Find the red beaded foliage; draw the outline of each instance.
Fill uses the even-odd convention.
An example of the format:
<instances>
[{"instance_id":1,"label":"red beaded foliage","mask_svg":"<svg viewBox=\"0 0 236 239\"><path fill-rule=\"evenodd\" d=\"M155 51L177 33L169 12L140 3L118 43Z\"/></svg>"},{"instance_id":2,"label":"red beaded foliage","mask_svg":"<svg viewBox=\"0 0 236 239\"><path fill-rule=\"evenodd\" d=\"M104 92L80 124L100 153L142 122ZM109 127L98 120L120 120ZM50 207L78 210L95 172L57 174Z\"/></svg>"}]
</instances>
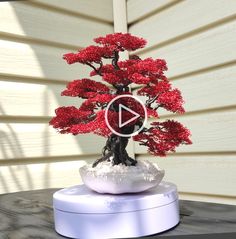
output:
<instances>
[{"instance_id":1,"label":"red beaded foliage","mask_svg":"<svg viewBox=\"0 0 236 239\"><path fill-rule=\"evenodd\" d=\"M69 65L77 62L80 63L84 64L94 62L100 62L103 56L104 57L111 57L113 53L113 47L108 47L90 46L81 50L76 53L68 53L63 55L63 59L65 59Z\"/></svg>"},{"instance_id":2,"label":"red beaded foliage","mask_svg":"<svg viewBox=\"0 0 236 239\"><path fill-rule=\"evenodd\" d=\"M105 119L105 110L101 110L97 112L94 117L91 121L81 123L73 125L72 126L70 130L71 133L74 134L78 134L91 133L91 132L98 135L106 137L110 135L110 129L107 127Z\"/></svg>"},{"instance_id":3,"label":"red beaded foliage","mask_svg":"<svg viewBox=\"0 0 236 239\"><path fill-rule=\"evenodd\" d=\"M88 118L92 116L92 111L90 110L85 110L87 111L80 110L73 106L68 106L70 107L60 107L55 110L56 116L52 118L50 122L48 123L51 125L55 128L59 129L59 132L62 133L71 133L71 127L80 123L85 122Z\"/></svg>"},{"instance_id":4,"label":"red beaded foliage","mask_svg":"<svg viewBox=\"0 0 236 239\"><path fill-rule=\"evenodd\" d=\"M110 46L114 47L114 49L118 51L122 51L126 50L131 51L141 48L143 48L146 44L146 40L143 39L132 35L128 33L124 34L120 33L117 33L113 34L109 34L104 37L99 37L94 39L95 42L102 45L106 46Z\"/></svg>"},{"instance_id":5,"label":"red beaded foliage","mask_svg":"<svg viewBox=\"0 0 236 239\"><path fill-rule=\"evenodd\" d=\"M189 139L190 135L190 131L186 128L180 123L176 121L170 120L168 120L164 122L155 122L151 124L153 126L148 129L148 130L141 133L133 137L134 140L139 141L141 145L144 145L148 147L148 150L151 154L159 156L165 156L167 152L174 152L176 147L180 145L181 144L191 144L191 140Z\"/></svg>"},{"instance_id":6,"label":"red beaded foliage","mask_svg":"<svg viewBox=\"0 0 236 239\"><path fill-rule=\"evenodd\" d=\"M67 85L67 89L63 90L61 94L63 96L70 96L75 97L90 98L95 96L99 94L105 94L109 93L110 89L105 85L99 82L97 82L93 80L88 79L84 78L86 79L76 80L75 80L71 82Z\"/></svg>"},{"instance_id":7,"label":"red beaded foliage","mask_svg":"<svg viewBox=\"0 0 236 239\"><path fill-rule=\"evenodd\" d=\"M70 64L78 63L89 65L92 69L89 76L100 76L105 84L86 78L75 80L69 83L66 88L60 95L64 96L79 97L85 99L78 109L74 106L64 107L60 107L55 111L56 116L51 119L50 124L61 133L70 133L74 135L88 133L93 133L107 138L113 134L106 124L105 115L105 110L109 102L117 96L123 94L132 94L129 90L128 86L134 84L138 87L137 94L147 98L145 105L148 117L158 118L159 107L175 113L184 113L183 103L183 99L179 90L173 87L167 78L164 73L168 69L165 60L149 58L141 59L136 55L132 55L129 60L123 61L119 61L119 52L127 50L132 51L142 48L146 45L146 40L132 35L128 33L124 34L120 33L109 34L104 37L99 37L93 40L99 45L92 45L80 50L75 53L67 53L62 57ZM155 155L164 156L168 152L174 151L181 144L191 144L190 135L190 131L177 121L168 120L164 122L153 122L150 128L145 128L137 135L132 138L148 148L148 151ZM134 125L140 125L140 119L144 119L144 112L141 106L129 98L121 98L119 102L140 114L140 118L131 122L127 126ZM119 133L117 107L114 103L114 109L108 111L109 124ZM130 118L129 112L124 112L123 116L124 120ZM104 65L104 59L110 59L110 63Z\"/></svg>"}]
</instances>

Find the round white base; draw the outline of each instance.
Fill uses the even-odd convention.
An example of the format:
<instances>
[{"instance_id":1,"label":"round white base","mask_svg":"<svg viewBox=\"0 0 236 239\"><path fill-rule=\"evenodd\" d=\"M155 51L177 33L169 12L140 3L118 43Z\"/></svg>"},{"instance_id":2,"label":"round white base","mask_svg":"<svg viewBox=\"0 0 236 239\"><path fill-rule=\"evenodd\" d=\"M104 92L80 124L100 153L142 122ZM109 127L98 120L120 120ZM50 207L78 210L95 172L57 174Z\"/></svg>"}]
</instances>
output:
<instances>
[{"instance_id":1,"label":"round white base","mask_svg":"<svg viewBox=\"0 0 236 239\"><path fill-rule=\"evenodd\" d=\"M53 196L55 228L58 233L65 236L73 238L93 239L114 238L126 238L139 237L159 233L169 229L178 224L179 220L179 210L177 189L174 184L166 182L162 182L159 186L148 191L136 194L123 194L119 195L103 194L99 194L90 190L86 186L80 185L58 191Z\"/></svg>"}]
</instances>

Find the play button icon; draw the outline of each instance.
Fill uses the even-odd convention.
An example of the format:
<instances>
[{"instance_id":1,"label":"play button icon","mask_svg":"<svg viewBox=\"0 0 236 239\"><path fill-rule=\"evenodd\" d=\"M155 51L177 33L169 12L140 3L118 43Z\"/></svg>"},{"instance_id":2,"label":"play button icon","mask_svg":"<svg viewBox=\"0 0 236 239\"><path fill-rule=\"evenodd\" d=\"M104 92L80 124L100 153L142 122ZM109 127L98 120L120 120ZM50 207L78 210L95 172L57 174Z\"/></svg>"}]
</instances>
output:
<instances>
[{"instance_id":1,"label":"play button icon","mask_svg":"<svg viewBox=\"0 0 236 239\"><path fill-rule=\"evenodd\" d=\"M143 128L146 123L147 119L147 115L146 108L141 100L137 98L132 95L124 94L126 95L119 95L112 100L108 105L105 112L105 117L106 123L109 129L115 134L122 137L130 137L138 134Z\"/></svg>"},{"instance_id":2,"label":"play button icon","mask_svg":"<svg viewBox=\"0 0 236 239\"><path fill-rule=\"evenodd\" d=\"M125 106L121 104L119 104L119 113L118 111L119 119L119 127L121 128L131 122L140 117L140 114L139 114ZM134 115L133 117L129 119L124 121L125 122L122 122L124 117L121 117L124 115L122 115L124 111L125 109L128 113L129 112Z\"/></svg>"}]
</instances>

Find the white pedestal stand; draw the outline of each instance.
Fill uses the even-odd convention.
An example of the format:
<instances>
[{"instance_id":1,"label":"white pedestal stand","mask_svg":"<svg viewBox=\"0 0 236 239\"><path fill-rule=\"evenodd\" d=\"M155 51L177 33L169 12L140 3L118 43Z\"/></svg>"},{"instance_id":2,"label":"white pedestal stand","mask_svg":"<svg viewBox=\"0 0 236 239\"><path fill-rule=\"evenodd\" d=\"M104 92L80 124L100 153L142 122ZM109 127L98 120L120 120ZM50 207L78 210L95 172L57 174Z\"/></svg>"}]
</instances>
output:
<instances>
[{"instance_id":1,"label":"white pedestal stand","mask_svg":"<svg viewBox=\"0 0 236 239\"><path fill-rule=\"evenodd\" d=\"M55 228L58 233L65 236L73 238L92 239L115 238L126 238L139 237L158 233L170 229L179 223L179 210L177 189L174 184L167 182L163 182L156 187L150 190L141 193L133 194L123 194L119 195L105 194L99 194L90 190L84 185L80 185L60 190L56 192L53 197Z\"/></svg>"}]
</instances>

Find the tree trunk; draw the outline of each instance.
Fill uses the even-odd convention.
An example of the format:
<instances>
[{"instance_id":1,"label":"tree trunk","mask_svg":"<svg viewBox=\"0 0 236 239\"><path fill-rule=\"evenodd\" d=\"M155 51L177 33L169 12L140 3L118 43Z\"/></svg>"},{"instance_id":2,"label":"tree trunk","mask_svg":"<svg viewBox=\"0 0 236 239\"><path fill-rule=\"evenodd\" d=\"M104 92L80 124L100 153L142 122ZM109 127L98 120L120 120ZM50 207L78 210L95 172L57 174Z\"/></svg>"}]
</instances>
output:
<instances>
[{"instance_id":1,"label":"tree trunk","mask_svg":"<svg viewBox=\"0 0 236 239\"><path fill-rule=\"evenodd\" d=\"M99 163L104 161L108 161L112 162L112 165L125 164L123 165L130 166L135 166L137 162L136 160L131 158L128 154L126 150L126 147L128 143L129 138L127 137L121 137L114 134L112 134L108 139L104 148L103 149L102 157L98 159L93 163L93 167L96 167Z\"/></svg>"}]
</instances>

